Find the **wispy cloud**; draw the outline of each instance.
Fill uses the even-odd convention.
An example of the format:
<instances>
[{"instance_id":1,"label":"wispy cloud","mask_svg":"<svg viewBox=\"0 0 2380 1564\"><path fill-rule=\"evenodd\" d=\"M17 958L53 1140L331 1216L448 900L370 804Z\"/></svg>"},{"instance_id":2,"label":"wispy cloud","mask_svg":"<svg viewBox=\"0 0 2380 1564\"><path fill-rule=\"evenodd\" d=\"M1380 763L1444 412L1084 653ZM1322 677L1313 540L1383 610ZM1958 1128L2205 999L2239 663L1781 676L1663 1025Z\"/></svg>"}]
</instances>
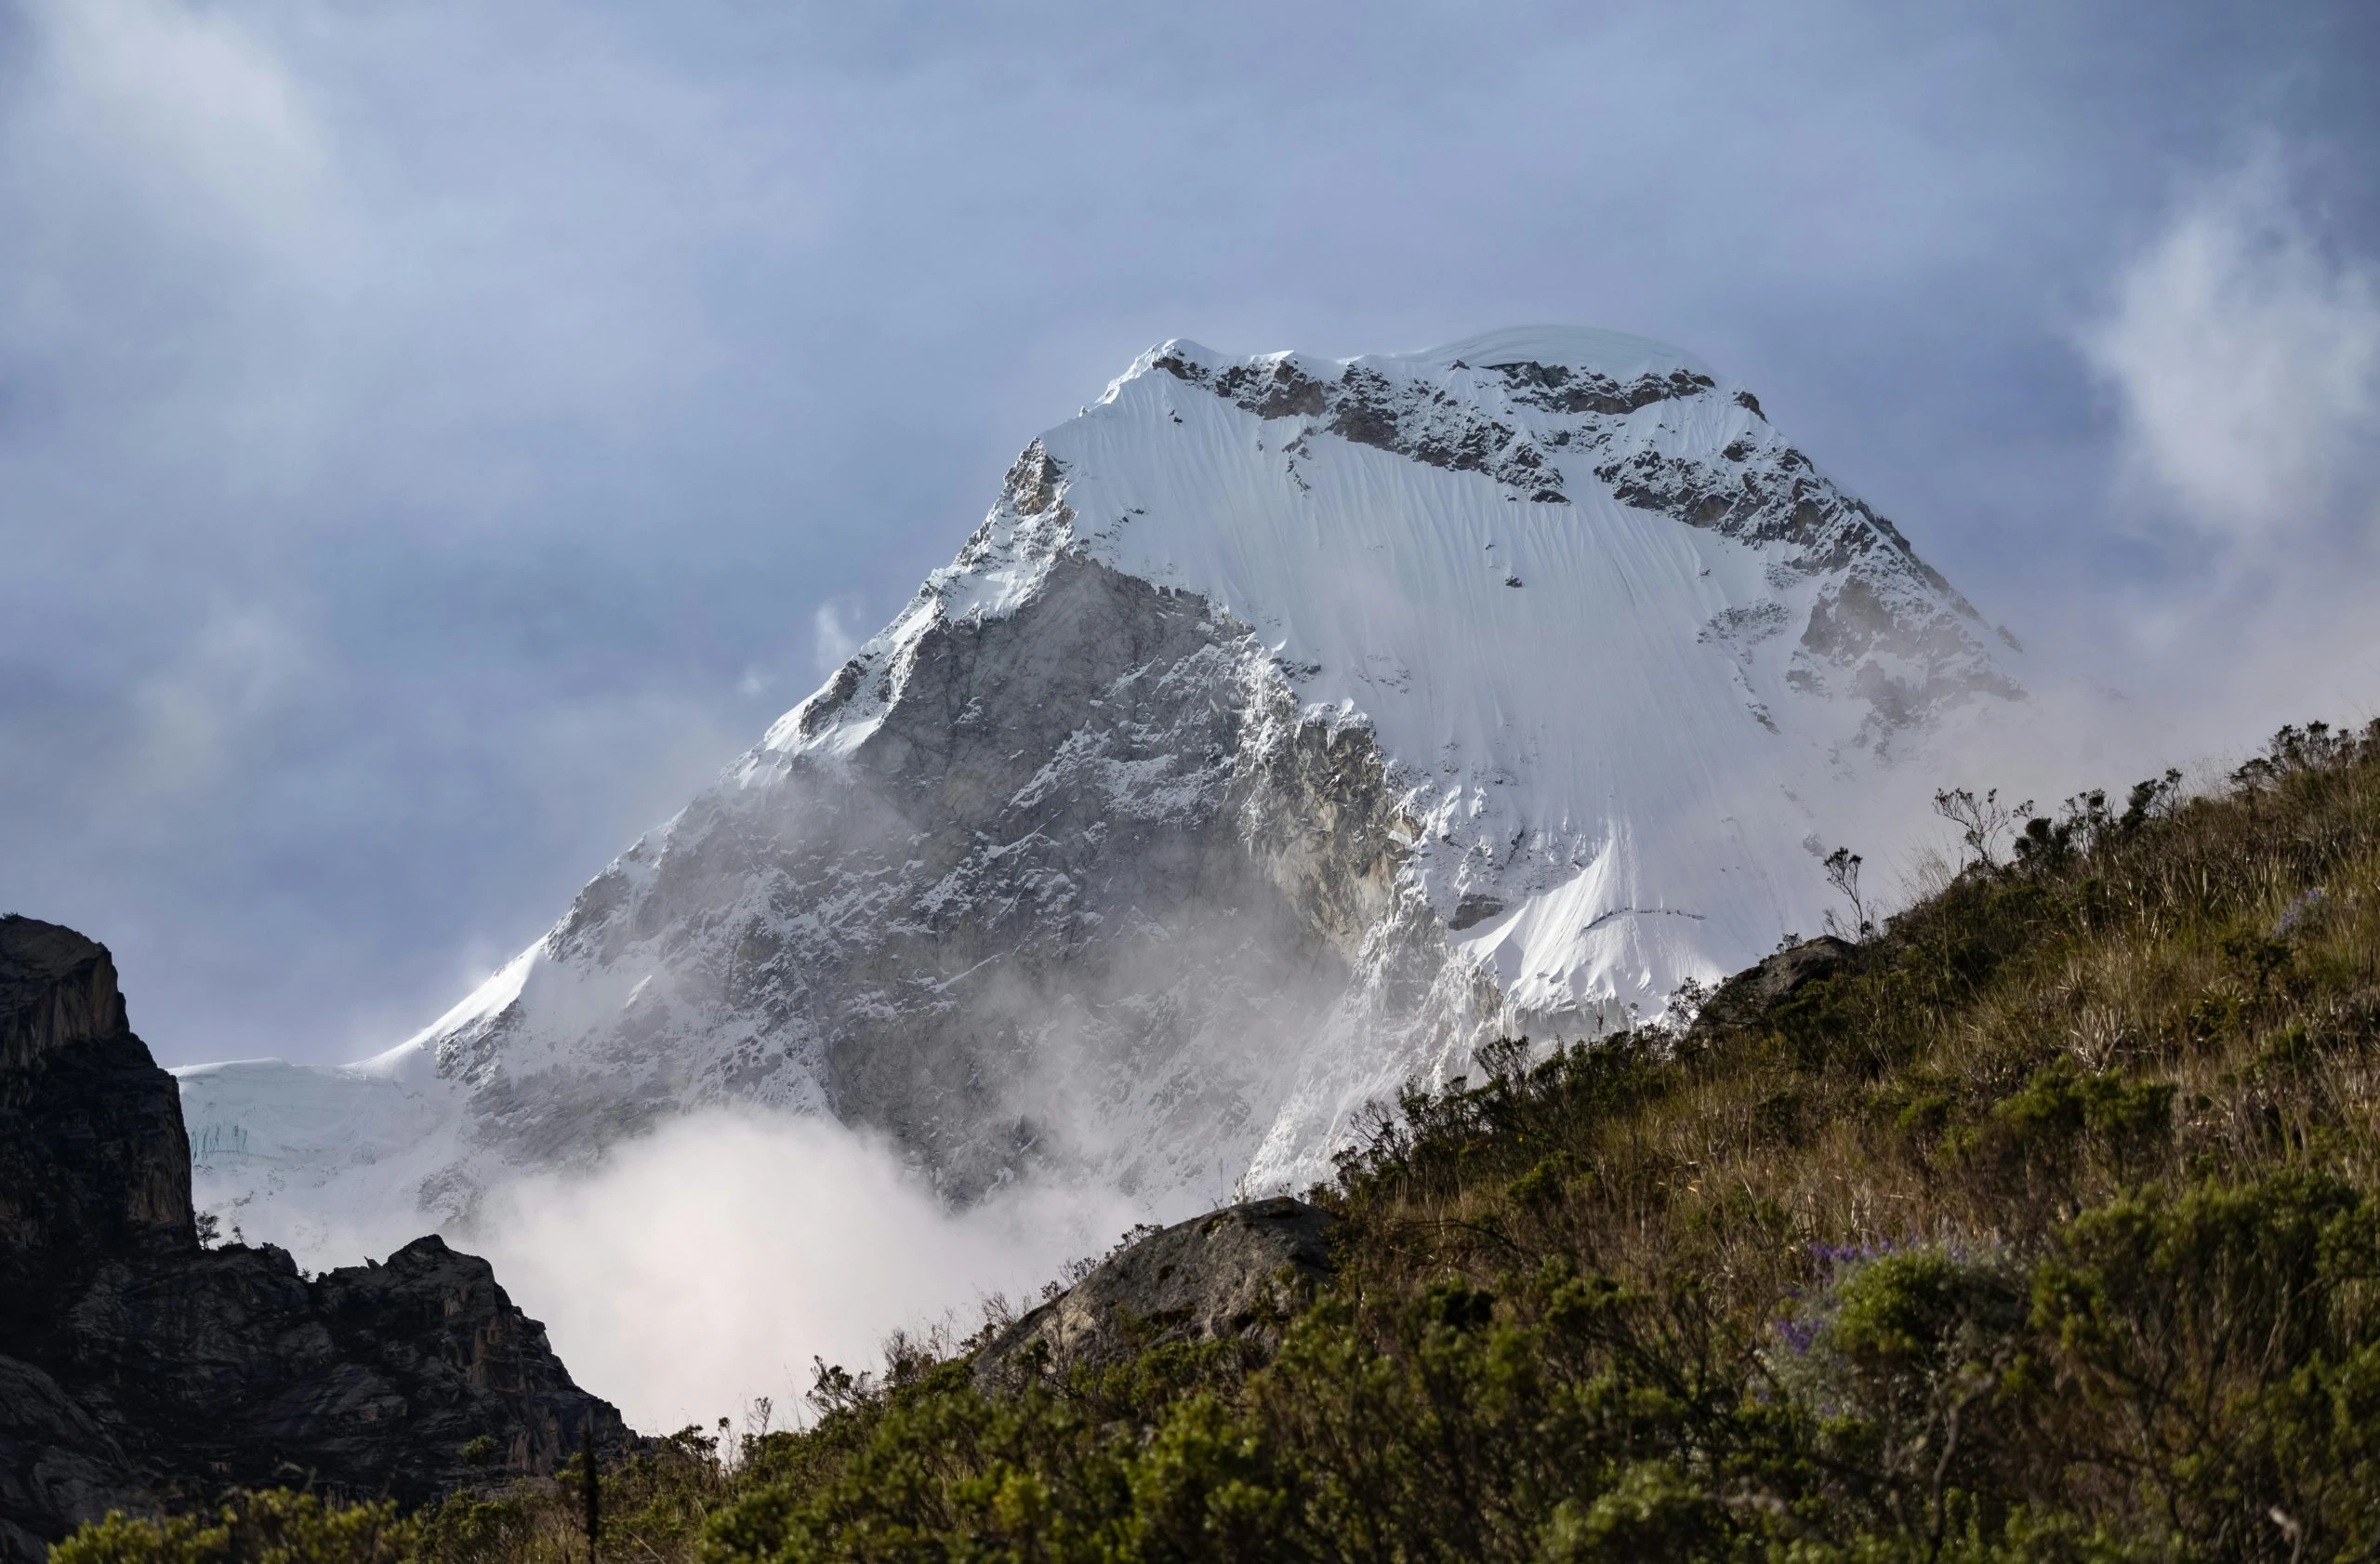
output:
<instances>
[{"instance_id":1,"label":"wispy cloud","mask_svg":"<svg viewBox=\"0 0 2380 1564\"><path fill-rule=\"evenodd\" d=\"M309 656L298 635L284 622L255 608L229 608L213 615L134 691L138 726L122 776L136 792L183 792L214 784L232 769L244 747L285 707L308 675Z\"/></svg>"},{"instance_id":2,"label":"wispy cloud","mask_svg":"<svg viewBox=\"0 0 2380 1564\"><path fill-rule=\"evenodd\" d=\"M2106 309L2074 337L2082 360L2114 404L2116 435L2097 531L2127 541L2135 561L2076 581L2043 580L2058 596L2062 656L2043 662L2028 723L1981 760L1991 781L2021 775L2045 795L2239 754L2287 722L2366 719L2380 703L2380 642L2370 633L2371 603L2380 586L2380 274L2368 236L2327 221L2304 149L2269 133L2181 188L2106 283ZM2096 521L2086 502L2075 520Z\"/></svg>"},{"instance_id":3,"label":"wispy cloud","mask_svg":"<svg viewBox=\"0 0 2380 1564\"><path fill-rule=\"evenodd\" d=\"M233 7L188 6L169 0L33 0L24 12L39 63L33 91L17 108L50 139L47 162L53 169L70 162L81 176L85 199L96 195L94 178L116 181L152 214L245 248L283 245L316 233L335 192L333 143L321 113L270 39Z\"/></svg>"},{"instance_id":4,"label":"wispy cloud","mask_svg":"<svg viewBox=\"0 0 2380 1564\"><path fill-rule=\"evenodd\" d=\"M842 595L820 604L813 614L813 655L816 669L822 676L832 673L856 652L866 632L861 604L853 598Z\"/></svg>"},{"instance_id":5,"label":"wispy cloud","mask_svg":"<svg viewBox=\"0 0 2380 1564\"><path fill-rule=\"evenodd\" d=\"M2341 500L2354 496L2356 521L2369 523L2369 485L2380 470L2380 269L2325 242L2292 192L2288 161L2269 143L2238 166L2199 186L2122 276L2113 311L2083 338L2087 357L2120 398L2128 458L2135 476L2163 491L2195 527L2237 544L2257 544L2314 531L2335 520Z\"/></svg>"}]
</instances>

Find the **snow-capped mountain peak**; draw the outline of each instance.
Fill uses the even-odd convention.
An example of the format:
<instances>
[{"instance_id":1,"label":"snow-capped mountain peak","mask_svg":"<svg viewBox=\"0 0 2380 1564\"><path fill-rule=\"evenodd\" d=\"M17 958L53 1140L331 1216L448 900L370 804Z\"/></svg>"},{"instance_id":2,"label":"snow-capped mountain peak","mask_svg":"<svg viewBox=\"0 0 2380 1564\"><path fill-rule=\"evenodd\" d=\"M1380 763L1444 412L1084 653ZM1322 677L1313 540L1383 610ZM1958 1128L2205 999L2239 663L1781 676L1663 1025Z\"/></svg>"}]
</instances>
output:
<instances>
[{"instance_id":1,"label":"snow-capped mountain peak","mask_svg":"<svg viewBox=\"0 0 2380 1564\"><path fill-rule=\"evenodd\" d=\"M831 1114L889 1133L959 1198L1047 1163L1108 1178L1159 1212L1314 1175L1354 1110L1413 1073L1459 1069L1488 1035L1593 1036L1820 922L1825 885L1806 842L1835 842L1871 778L1963 713L2019 697L1977 616L1900 536L1773 430L1753 395L1678 350L1614 333L1545 326L1490 333L1426 351L1331 360L1288 352L1236 358L1177 338L1142 354L1091 407L1026 445L985 520L895 618L688 808L599 874L550 934L378 1067L375 1080L427 1068L453 1128L417 1189L451 1209L507 1167L572 1158L689 1105L734 1099Z\"/></svg>"}]
</instances>

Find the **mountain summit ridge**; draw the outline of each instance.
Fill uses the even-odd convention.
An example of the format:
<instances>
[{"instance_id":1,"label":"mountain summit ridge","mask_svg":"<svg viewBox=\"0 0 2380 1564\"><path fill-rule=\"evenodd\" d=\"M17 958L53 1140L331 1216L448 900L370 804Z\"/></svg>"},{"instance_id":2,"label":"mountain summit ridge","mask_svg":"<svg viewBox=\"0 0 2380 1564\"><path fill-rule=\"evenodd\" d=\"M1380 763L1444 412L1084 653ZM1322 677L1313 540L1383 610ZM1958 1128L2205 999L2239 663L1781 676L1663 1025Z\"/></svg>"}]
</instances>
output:
<instances>
[{"instance_id":1,"label":"mountain summit ridge","mask_svg":"<svg viewBox=\"0 0 2380 1564\"><path fill-rule=\"evenodd\" d=\"M367 1182L456 1214L507 1169L565 1162L687 1107L733 1101L829 1114L887 1133L958 1199L1048 1167L1111 1181L1161 1213L1317 1176L1353 1114L1413 1074L1444 1077L1496 1032L1588 1037L1751 960L1824 913L1812 844L1840 841L1864 788L1964 715L2022 697L1977 612L1882 519L1777 433L1752 392L1661 343L1580 328L1522 328L1417 352L1329 360L1287 351L1236 359L1178 338L1144 352L1092 406L1027 444L986 518L898 615L694 802L598 874L550 933L419 1035L350 1076L433 1105L429 1128ZM190 1076L193 1122L277 1120L287 1150L274 1172L230 1159L200 1181L232 1200L364 1185L310 1149L267 1080Z\"/></svg>"}]
</instances>

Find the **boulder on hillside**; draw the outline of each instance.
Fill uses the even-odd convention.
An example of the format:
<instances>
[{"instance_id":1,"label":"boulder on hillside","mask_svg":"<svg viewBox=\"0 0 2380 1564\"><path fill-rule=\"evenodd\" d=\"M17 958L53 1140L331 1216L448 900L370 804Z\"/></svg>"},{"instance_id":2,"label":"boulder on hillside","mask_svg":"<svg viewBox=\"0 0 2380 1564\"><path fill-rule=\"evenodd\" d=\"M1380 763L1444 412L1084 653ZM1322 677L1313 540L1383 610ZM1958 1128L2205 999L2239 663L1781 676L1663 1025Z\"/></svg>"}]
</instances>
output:
<instances>
[{"instance_id":1,"label":"boulder on hillside","mask_svg":"<svg viewBox=\"0 0 2380 1564\"><path fill-rule=\"evenodd\" d=\"M1015 1382L1032 1373L1117 1360L1145 1347L1169 1343L1243 1338L1268 1345L1277 1341L1278 1327L1331 1271L1333 1214L1299 1200L1276 1198L1232 1206L1158 1231L1111 1255L1069 1290L1014 1321L981 1351L975 1363L976 1381L986 1388Z\"/></svg>"},{"instance_id":2,"label":"boulder on hillside","mask_svg":"<svg viewBox=\"0 0 2380 1564\"><path fill-rule=\"evenodd\" d=\"M1774 952L1755 965L1732 975L1720 985L1694 1019L1692 1032L1702 1035L1759 1023L1778 1004L1805 987L1842 970L1857 954L1857 946L1829 934Z\"/></svg>"}]
</instances>

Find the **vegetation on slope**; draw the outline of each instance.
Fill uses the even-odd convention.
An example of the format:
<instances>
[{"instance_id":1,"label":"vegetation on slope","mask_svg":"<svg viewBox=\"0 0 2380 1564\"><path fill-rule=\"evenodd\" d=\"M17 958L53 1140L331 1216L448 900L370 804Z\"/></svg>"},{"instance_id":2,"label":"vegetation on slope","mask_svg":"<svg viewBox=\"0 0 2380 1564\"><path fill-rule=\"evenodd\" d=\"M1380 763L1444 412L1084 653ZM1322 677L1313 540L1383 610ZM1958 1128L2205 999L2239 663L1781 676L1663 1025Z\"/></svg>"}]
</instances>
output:
<instances>
[{"instance_id":1,"label":"vegetation on slope","mask_svg":"<svg viewBox=\"0 0 2380 1564\"><path fill-rule=\"evenodd\" d=\"M880 1381L822 1372L812 1427L743 1440L734 1461L687 1434L609 1473L604 1555L655 1562L803 1559L2374 1558L2380 1546L2380 723L2360 735L2290 729L2214 796L2182 799L2172 775L2030 821L1955 793L1968 861L1942 890L1875 931L1854 903L1850 944L1780 1001L1723 992L1698 1025L1656 1026L1534 1063L1517 1042L1485 1054L1479 1080L1404 1097L1316 1196L1344 1218L1340 1266L1267 1359L1243 1342L1167 1346L986 1397L960 1356L896 1349ZM379 1549L461 1564L584 1555L565 1484L457 1498L428 1517L355 1525ZM269 1557L203 1529L112 1521L60 1546L59 1563Z\"/></svg>"}]
</instances>

